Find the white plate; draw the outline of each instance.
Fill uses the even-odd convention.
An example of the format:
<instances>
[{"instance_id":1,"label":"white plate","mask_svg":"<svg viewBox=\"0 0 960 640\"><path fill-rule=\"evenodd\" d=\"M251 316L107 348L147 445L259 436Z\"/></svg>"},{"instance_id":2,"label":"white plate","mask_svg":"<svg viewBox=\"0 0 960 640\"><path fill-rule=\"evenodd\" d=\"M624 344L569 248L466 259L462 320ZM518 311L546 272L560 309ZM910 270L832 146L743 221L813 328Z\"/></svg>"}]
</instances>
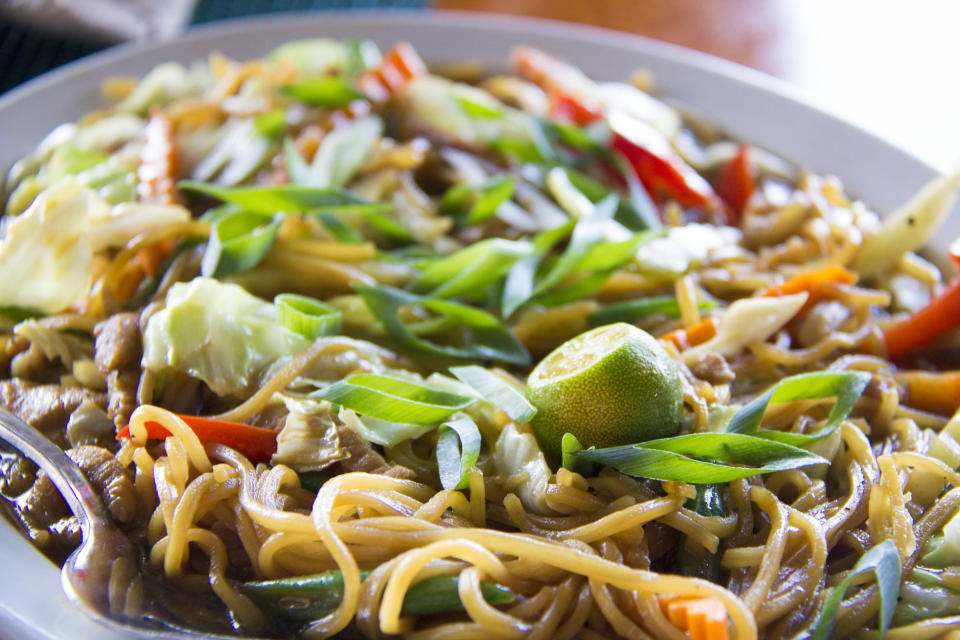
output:
<instances>
[{"instance_id":1,"label":"white plate","mask_svg":"<svg viewBox=\"0 0 960 640\"><path fill-rule=\"evenodd\" d=\"M385 48L400 40L409 40L429 63L470 59L503 68L509 47L521 43L534 45L576 62L592 77L603 80L624 80L638 66L652 70L659 91L696 110L737 137L764 147L814 172L834 174L842 178L849 191L882 213L892 210L937 173L932 166L865 131L819 109L787 85L744 67L702 54L626 34L560 23L451 12L364 14L317 14L239 20L196 29L171 43L123 46L75 63L33 81L0 99L0 171L31 150L50 129L99 106L99 83L111 75L141 75L159 63L172 60L188 62L216 50L241 60L261 56L283 41L311 37L369 37ZM61 594L57 570L10 528L0 524L0 547L5 564L0 576L0 638L68 638L86 640L117 637L76 612ZM960 231L960 206L933 244L941 251Z\"/></svg>"}]
</instances>

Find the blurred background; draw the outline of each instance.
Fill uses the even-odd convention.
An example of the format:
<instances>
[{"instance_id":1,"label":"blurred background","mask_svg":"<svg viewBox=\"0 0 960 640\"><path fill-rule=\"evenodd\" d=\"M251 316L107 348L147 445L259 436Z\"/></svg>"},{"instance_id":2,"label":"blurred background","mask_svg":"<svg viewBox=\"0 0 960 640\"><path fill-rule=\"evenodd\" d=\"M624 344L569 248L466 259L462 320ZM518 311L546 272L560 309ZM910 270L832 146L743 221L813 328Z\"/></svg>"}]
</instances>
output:
<instances>
[{"instance_id":1,"label":"blurred background","mask_svg":"<svg viewBox=\"0 0 960 640\"><path fill-rule=\"evenodd\" d=\"M957 68L960 63L960 39L955 35L960 21L960 2L949 0L669 0L162 0L0 0L0 93L44 71L121 40L149 37L170 37L184 27L234 17L289 11L350 10L381 11L447 9L491 12L556 19L631 32L701 50L763 71L792 83L817 104L897 144L945 172L960 164L960 85Z\"/></svg>"}]
</instances>

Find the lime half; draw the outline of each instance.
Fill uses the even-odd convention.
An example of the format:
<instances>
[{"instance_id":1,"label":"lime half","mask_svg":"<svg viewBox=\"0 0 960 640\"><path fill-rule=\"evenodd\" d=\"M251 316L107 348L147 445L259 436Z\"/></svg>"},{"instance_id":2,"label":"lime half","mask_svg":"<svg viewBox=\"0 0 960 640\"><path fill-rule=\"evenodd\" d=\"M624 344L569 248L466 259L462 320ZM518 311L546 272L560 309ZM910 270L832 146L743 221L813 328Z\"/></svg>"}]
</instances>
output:
<instances>
[{"instance_id":1,"label":"lime half","mask_svg":"<svg viewBox=\"0 0 960 640\"><path fill-rule=\"evenodd\" d=\"M573 433L584 447L605 447L629 444L675 435L679 429L683 395L680 377L676 364L654 338L639 328L626 323L617 323L596 328L573 338L557 348L538 364L528 378L527 397L538 411L531 424L544 452L555 460L561 457L561 440L565 432Z\"/></svg>"}]
</instances>

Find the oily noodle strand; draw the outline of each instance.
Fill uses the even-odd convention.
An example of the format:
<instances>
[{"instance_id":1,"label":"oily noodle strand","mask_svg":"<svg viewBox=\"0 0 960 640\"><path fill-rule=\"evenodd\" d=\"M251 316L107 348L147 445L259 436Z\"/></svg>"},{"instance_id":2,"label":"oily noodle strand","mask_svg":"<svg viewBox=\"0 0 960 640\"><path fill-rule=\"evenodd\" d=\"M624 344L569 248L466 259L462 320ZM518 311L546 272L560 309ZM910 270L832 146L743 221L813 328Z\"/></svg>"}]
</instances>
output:
<instances>
[{"instance_id":1,"label":"oily noodle strand","mask_svg":"<svg viewBox=\"0 0 960 640\"><path fill-rule=\"evenodd\" d=\"M140 482L152 481L155 508L151 519L150 563L170 577L188 577L188 546L195 546L210 559L206 585L221 599L248 633L266 629L266 616L226 578L228 565L225 543L216 532L219 524L237 532L257 578L278 578L307 566L321 570L340 569L344 583L343 598L334 612L306 626L305 637L330 637L343 629L355 618L368 635L408 633L425 640L453 637L515 638L542 637L559 628L568 639L607 610L615 627L627 620L612 602L635 603L640 595L672 594L717 598L725 605L738 639L757 638L757 625L745 603L725 588L697 578L660 574L628 565L614 540L643 540L643 524L681 509L679 493L628 506L601 519L616 536L589 525L569 530L566 541L476 527L472 522L483 521L477 505L458 492L438 491L416 482L363 473L345 473L326 481L312 504L297 504L285 490L299 487L298 476L285 467L254 467L245 457L221 445L203 445L186 424L175 415L156 407L142 406L130 419L131 440L120 458L135 465ZM412 585L430 575L459 575L459 592L469 621L414 630L415 620L401 615L404 597ZM508 609L490 606L481 595L480 581L493 581L513 590L522 597ZM147 422L156 422L173 434L164 441L163 455L153 457L147 451ZM366 582L361 580L360 568L376 568ZM565 475L563 480L576 484L583 480ZM483 486L481 473L472 477Z\"/></svg>"}]
</instances>

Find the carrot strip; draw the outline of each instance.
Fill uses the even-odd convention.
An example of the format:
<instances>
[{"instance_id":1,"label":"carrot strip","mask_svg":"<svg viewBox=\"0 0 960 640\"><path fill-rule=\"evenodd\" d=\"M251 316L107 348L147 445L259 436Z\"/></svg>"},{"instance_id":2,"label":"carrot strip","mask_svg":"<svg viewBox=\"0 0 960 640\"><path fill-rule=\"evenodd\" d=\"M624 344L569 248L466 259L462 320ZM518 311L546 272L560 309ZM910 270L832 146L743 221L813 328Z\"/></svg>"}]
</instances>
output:
<instances>
[{"instance_id":1,"label":"carrot strip","mask_svg":"<svg viewBox=\"0 0 960 640\"><path fill-rule=\"evenodd\" d=\"M147 275L152 277L157 273L165 261L172 253L176 243L176 238L167 238L157 243L142 249L137 253L136 259L139 264Z\"/></svg>"},{"instance_id":2,"label":"carrot strip","mask_svg":"<svg viewBox=\"0 0 960 640\"><path fill-rule=\"evenodd\" d=\"M895 374L895 380L906 385L908 394L907 405L918 409L952 415L960 406L960 371L933 372L925 371L911 371Z\"/></svg>"},{"instance_id":3,"label":"carrot strip","mask_svg":"<svg viewBox=\"0 0 960 640\"><path fill-rule=\"evenodd\" d=\"M712 597L705 597L701 598L673 595L657 596L661 609L670 622L680 630L688 632L690 640L728 640L728 616L726 608L718 598Z\"/></svg>"},{"instance_id":4,"label":"carrot strip","mask_svg":"<svg viewBox=\"0 0 960 640\"><path fill-rule=\"evenodd\" d=\"M216 442L236 450L254 463L268 461L276 451L278 431L239 423L223 421L195 416L178 415L194 432L199 439ZM170 432L159 423L150 421L146 425L149 439L162 439L170 436ZM130 437L129 426L125 426L117 435L117 440Z\"/></svg>"},{"instance_id":5,"label":"carrot strip","mask_svg":"<svg viewBox=\"0 0 960 640\"><path fill-rule=\"evenodd\" d=\"M383 58L380 64L375 68L365 72L356 78L356 86L371 99L379 102L386 101L411 80L426 73L426 66L411 44L406 42L400 42L391 49Z\"/></svg>"},{"instance_id":6,"label":"carrot strip","mask_svg":"<svg viewBox=\"0 0 960 640\"><path fill-rule=\"evenodd\" d=\"M789 279L783 283L766 290L762 295L766 297L781 297L806 292L809 296L807 301L798 313L802 315L828 296L825 286L831 283L835 284L850 285L855 284L857 280L856 274L838 265L832 265L825 268L800 274Z\"/></svg>"},{"instance_id":7,"label":"carrot strip","mask_svg":"<svg viewBox=\"0 0 960 640\"><path fill-rule=\"evenodd\" d=\"M660 337L661 340L669 341L675 345L678 350L682 351L706 342L715 336L717 332L717 320L712 316L686 329L679 329L668 333Z\"/></svg>"},{"instance_id":8,"label":"carrot strip","mask_svg":"<svg viewBox=\"0 0 960 640\"><path fill-rule=\"evenodd\" d=\"M140 155L141 163L137 171L139 181L137 185L137 194L142 201L163 204L174 204L176 200L175 185L179 168L174 139L174 128L168 117L160 110L154 110L144 131L145 139Z\"/></svg>"}]
</instances>

